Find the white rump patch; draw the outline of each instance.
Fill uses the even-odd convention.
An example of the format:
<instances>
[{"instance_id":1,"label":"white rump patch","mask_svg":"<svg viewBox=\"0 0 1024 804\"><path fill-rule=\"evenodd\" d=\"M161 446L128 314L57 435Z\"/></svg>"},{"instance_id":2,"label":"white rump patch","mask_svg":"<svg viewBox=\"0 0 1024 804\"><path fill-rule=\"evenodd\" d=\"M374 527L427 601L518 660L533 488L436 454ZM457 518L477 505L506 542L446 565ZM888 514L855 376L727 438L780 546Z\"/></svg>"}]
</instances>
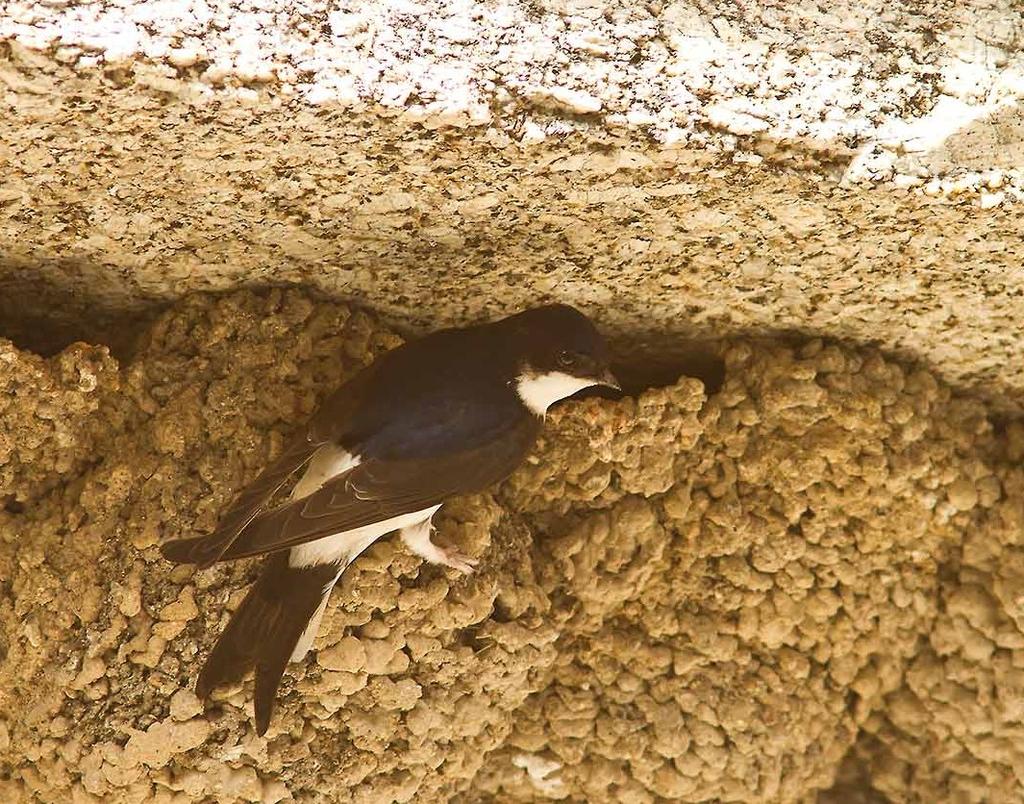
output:
<instances>
[{"instance_id":1,"label":"white rump patch","mask_svg":"<svg viewBox=\"0 0 1024 804\"><path fill-rule=\"evenodd\" d=\"M368 546L385 534L429 519L439 506L403 515L302 544L292 548L289 553L289 566L299 568L337 562L341 564L338 574ZM310 461L301 479L294 486L291 496L293 500L305 498L318 490L328 481L359 465L361 459L339 446L328 444L319 448ZM335 582L331 582L325 589L325 602Z\"/></svg>"},{"instance_id":2,"label":"white rump patch","mask_svg":"<svg viewBox=\"0 0 1024 804\"><path fill-rule=\"evenodd\" d=\"M563 372L554 371L542 373L524 373L517 378L517 392L527 408L537 415L543 416L551 405L560 400L568 397L585 388L600 384L597 380L577 377Z\"/></svg>"},{"instance_id":3,"label":"white rump patch","mask_svg":"<svg viewBox=\"0 0 1024 804\"><path fill-rule=\"evenodd\" d=\"M319 629L332 590L342 573L353 560L374 542L388 533L428 520L441 506L437 505L432 507L322 538L291 548L289 552L289 567L304 568L330 563L338 563L338 570L334 578L323 587L321 601L299 638L290 658L292 662L301 660L312 646ZM359 465L361 458L336 445L328 444L319 448L310 461L304 474L293 488L291 495L292 500L305 498L317 491L327 482Z\"/></svg>"},{"instance_id":4,"label":"white rump patch","mask_svg":"<svg viewBox=\"0 0 1024 804\"><path fill-rule=\"evenodd\" d=\"M296 568L329 563L338 563L338 573L324 587L320 601L295 645L289 662L299 662L312 647L333 589L347 566L362 552L384 535L430 518L440 505L390 518L300 545L288 551L288 565ZM359 465L359 457L334 445L326 445L315 452L305 472L292 489L292 500L300 500L318 490L329 480Z\"/></svg>"},{"instance_id":5,"label":"white rump patch","mask_svg":"<svg viewBox=\"0 0 1024 804\"><path fill-rule=\"evenodd\" d=\"M342 573L353 560L372 544L387 533L426 521L442 506L438 505L319 539L291 548L289 552L289 566L295 568L305 568L328 563L338 563L338 570L333 579L324 585L321 601L299 638L290 658L291 662L300 661L311 647L318 632L332 590Z\"/></svg>"},{"instance_id":6,"label":"white rump patch","mask_svg":"<svg viewBox=\"0 0 1024 804\"><path fill-rule=\"evenodd\" d=\"M316 451L308 463L306 471L292 489L291 499L295 500L305 498L319 489L330 479L359 465L361 458L334 444L325 444Z\"/></svg>"},{"instance_id":7,"label":"white rump patch","mask_svg":"<svg viewBox=\"0 0 1024 804\"><path fill-rule=\"evenodd\" d=\"M294 568L316 566L321 564L339 562L343 569L362 552L381 537L393 531L408 527L431 517L442 506L438 504L429 508L401 515L305 543L291 548L289 555L289 566Z\"/></svg>"}]
</instances>

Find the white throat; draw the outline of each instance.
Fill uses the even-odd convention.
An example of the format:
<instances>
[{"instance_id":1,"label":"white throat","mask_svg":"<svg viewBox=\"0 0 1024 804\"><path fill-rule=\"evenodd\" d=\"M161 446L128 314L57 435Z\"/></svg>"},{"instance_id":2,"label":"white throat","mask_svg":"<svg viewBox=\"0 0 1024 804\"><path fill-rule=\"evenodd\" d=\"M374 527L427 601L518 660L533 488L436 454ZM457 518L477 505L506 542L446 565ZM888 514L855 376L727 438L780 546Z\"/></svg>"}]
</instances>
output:
<instances>
[{"instance_id":1,"label":"white throat","mask_svg":"<svg viewBox=\"0 0 1024 804\"><path fill-rule=\"evenodd\" d=\"M584 388L598 384L594 379L576 377L563 372L554 371L541 373L524 372L516 380L516 391L528 409L537 415L544 416L550 405L575 393Z\"/></svg>"}]
</instances>

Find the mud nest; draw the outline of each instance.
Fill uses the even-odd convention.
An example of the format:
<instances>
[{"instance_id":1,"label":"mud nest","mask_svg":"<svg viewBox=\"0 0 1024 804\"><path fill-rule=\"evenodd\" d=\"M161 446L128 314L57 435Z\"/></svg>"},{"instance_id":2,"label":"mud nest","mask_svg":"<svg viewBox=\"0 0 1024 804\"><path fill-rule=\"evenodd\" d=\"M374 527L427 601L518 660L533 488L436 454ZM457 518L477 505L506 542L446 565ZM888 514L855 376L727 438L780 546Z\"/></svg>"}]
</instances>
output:
<instances>
[{"instance_id":1,"label":"mud nest","mask_svg":"<svg viewBox=\"0 0 1024 804\"><path fill-rule=\"evenodd\" d=\"M1024 427L995 428L983 403L955 395L931 374L866 351L822 343L737 342L724 347L725 382L708 398L700 381L688 378L620 401L586 399L556 408L530 461L493 493L456 500L442 509L438 538L482 558L481 571L469 577L423 564L392 538L377 543L347 572L332 598L314 654L287 672L276 719L265 740L253 734L249 684L223 689L205 710L190 690L197 669L252 573L245 562L198 572L161 561L156 546L162 539L209 530L233 494L259 471L325 393L399 339L365 314L291 291L190 298L159 318L128 365L119 366L103 348L76 344L47 361L0 342L0 799L7 801L470 801L558 799L597 802L802 801L850 777L892 800L998 801L1024 795L1024 552L1022 548Z\"/></svg>"}]
</instances>

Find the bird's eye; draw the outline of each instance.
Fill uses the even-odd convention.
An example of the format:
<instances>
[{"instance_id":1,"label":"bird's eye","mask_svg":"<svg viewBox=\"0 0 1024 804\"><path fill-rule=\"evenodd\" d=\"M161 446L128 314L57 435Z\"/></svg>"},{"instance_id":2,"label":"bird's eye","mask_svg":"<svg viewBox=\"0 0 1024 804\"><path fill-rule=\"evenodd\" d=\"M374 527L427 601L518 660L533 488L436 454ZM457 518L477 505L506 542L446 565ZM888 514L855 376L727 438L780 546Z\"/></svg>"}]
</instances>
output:
<instances>
[{"instance_id":1,"label":"bird's eye","mask_svg":"<svg viewBox=\"0 0 1024 804\"><path fill-rule=\"evenodd\" d=\"M565 367L570 367L574 365L576 361L576 357L572 352L566 351L561 351L558 355L557 359L560 366Z\"/></svg>"}]
</instances>

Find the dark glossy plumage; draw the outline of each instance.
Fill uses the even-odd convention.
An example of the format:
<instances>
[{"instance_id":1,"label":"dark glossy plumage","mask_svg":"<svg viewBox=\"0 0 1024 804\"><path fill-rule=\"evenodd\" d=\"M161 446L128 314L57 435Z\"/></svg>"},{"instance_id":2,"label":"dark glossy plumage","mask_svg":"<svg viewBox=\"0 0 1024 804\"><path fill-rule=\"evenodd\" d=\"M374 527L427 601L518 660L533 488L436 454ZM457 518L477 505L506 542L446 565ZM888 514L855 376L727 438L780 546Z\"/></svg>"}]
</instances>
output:
<instances>
[{"instance_id":1,"label":"dark glossy plumage","mask_svg":"<svg viewBox=\"0 0 1024 804\"><path fill-rule=\"evenodd\" d=\"M386 353L328 397L277 458L236 499L213 534L168 542L160 548L168 560L203 565L268 553L262 572L216 644L196 684L197 693L204 698L217 685L240 678L252 667L256 672L256 717L258 734L266 732L283 671L298 645L301 656L312 639L331 588L350 561L401 514L413 523L428 523L434 508L453 496L480 491L508 476L531 450L542 420L520 397L516 382L523 372L557 372L608 384L606 345L587 318L573 308L553 304L485 325L441 331ZM337 454L355 457L307 495L269 509L269 501L304 468L312 476L323 458ZM407 541L408 546L430 560L436 560L436 545ZM447 558L448 565L470 571L471 564ZM313 554L300 547L325 537L334 538L312 545ZM355 529L366 527L376 530L368 538Z\"/></svg>"},{"instance_id":2,"label":"dark glossy plumage","mask_svg":"<svg viewBox=\"0 0 1024 804\"><path fill-rule=\"evenodd\" d=\"M513 382L525 363L537 369L558 369L558 355L568 348L578 355L592 356L594 371L607 360L604 342L587 318L569 306L555 305L531 310L497 322L461 329L442 330L388 352L328 397L308 424L292 440L282 455L241 494L212 535L168 542L160 548L168 560L202 566L288 547L341 530L428 507L449 497L481 490L511 474L530 448L540 423L518 398ZM362 459L363 465L329 483L311 499L292 502L269 512L262 511L270 497L325 443L337 443ZM368 490L364 500L354 493L359 487Z\"/></svg>"}]
</instances>

